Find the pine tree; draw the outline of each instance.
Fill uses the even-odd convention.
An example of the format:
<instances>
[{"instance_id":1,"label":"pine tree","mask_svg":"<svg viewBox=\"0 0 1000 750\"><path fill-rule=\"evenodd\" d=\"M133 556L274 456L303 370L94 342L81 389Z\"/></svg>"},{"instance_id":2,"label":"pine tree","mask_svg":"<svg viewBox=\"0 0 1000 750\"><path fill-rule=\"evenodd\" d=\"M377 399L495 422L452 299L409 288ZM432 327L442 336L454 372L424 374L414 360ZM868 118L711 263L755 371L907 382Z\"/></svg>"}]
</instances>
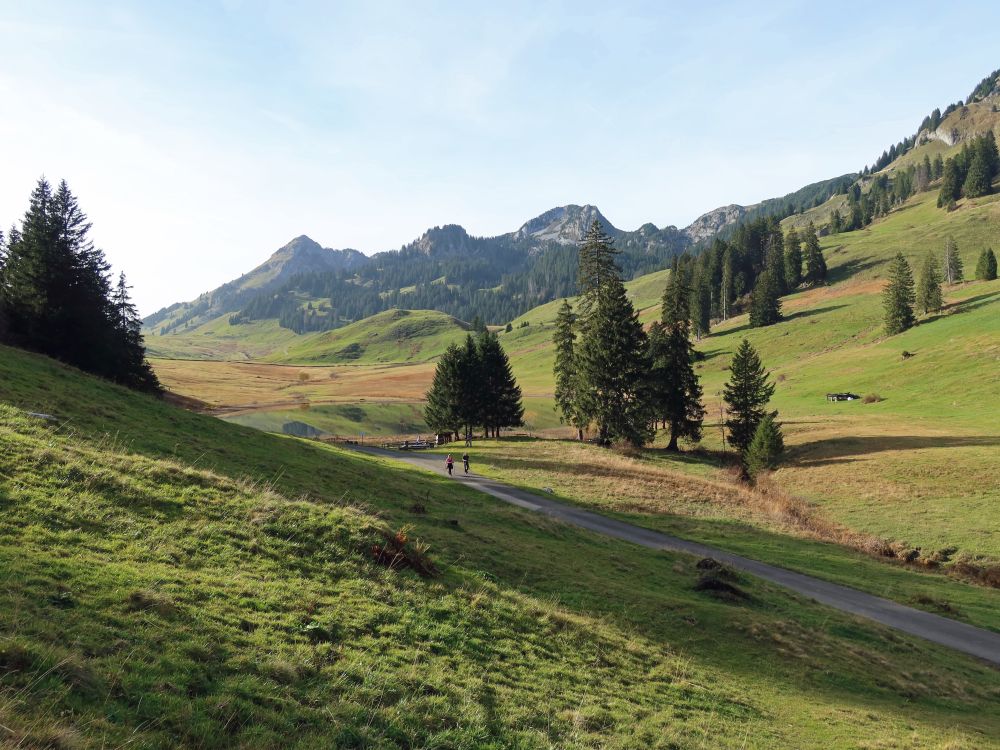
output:
<instances>
[{"instance_id":1,"label":"pine tree","mask_svg":"<svg viewBox=\"0 0 1000 750\"><path fill-rule=\"evenodd\" d=\"M581 411L576 355L576 331L577 317L566 299L558 311L553 339L555 350L555 362L554 367L556 408L559 412L562 423L571 425L577 429L578 439L583 440L583 432L588 424Z\"/></svg>"},{"instance_id":2,"label":"pine tree","mask_svg":"<svg viewBox=\"0 0 1000 750\"><path fill-rule=\"evenodd\" d=\"M766 241L765 258L765 270L769 273L773 287L776 291L778 296L785 294L788 289L785 274L785 260L783 246L783 237L779 225L776 221L769 231Z\"/></svg>"},{"instance_id":3,"label":"pine tree","mask_svg":"<svg viewBox=\"0 0 1000 750\"><path fill-rule=\"evenodd\" d=\"M990 166L987 161L987 156L981 148L977 148L975 154L971 160L962 190L967 198L975 198L990 194L991 190L991 173Z\"/></svg>"},{"instance_id":4,"label":"pine tree","mask_svg":"<svg viewBox=\"0 0 1000 750\"><path fill-rule=\"evenodd\" d=\"M797 232L793 226L789 231L784 241L785 251L785 257L784 261L785 269L785 279L788 290L794 290L802 283L802 261L801 242Z\"/></svg>"},{"instance_id":5,"label":"pine tree","mask_svg":"<svg viewBox=\"0 0 1000 750\"><path fill-rule=\"evenodd\" d=\"M997 277L997 259L992 249L987 247L980 255L977 263L975 277L978 280L995 280Z\"/></svg>"},{"instance_id":6,"label":"pine tree","mask_svg":"<svg viewBox=\"0 0 1000 750\"><path fill-rule=\"evenodd\" d=\"M465 435L471 435L476 427L484 425L483 413L489 395L482 386L483 381L482 362L476 341L470 332L466 337L464 344L460 349L459 364L459 382L457 411Z\"/></svg>"},{"instance_id":7,"label":"pine tree","mask_svg":"<svg viewBox=\"0 0 1000 750\"><path fill-rule=\"evenodd\" d=\"M757 353L747 339L743 339L730 365L730 380L724 386L723 397L727 407L728 417L724 422L728 432L727 441L742 454L747 450L760 423L768 413L765 408L774 392L774 384L768 382L768 376Z\"/></svg>"},{"instance_id":8,"label":"pine tree","mask_svg":"<svg viewBox=\"0 0 1000 750\"><path fill-rule=\"evenodd\" d=\"M728 320L730 313L731 305L735 298L734 252L732 247L727 246L723 254L721 276L719 301L720 315L723 321Z\"/></svg>"},{"instance_id":9,"label":"pine tree","mask_svg":"<svg viewBox=\"0 0 1000 750\"><path fill-rule=\"evenodd\" d=\"M943 273L944 281L950 285L957 283L963 280L963 265L959 255L957 245L953 238L949 238L946 243L943 264Z\"/></svg>"},{"instance_id":10,"label":"pine tree","mask_svg":"<svg viewBox=\"0 0 1000 750\"><path fill-rule=\"evenodd\" d=\"M938 179L942 177L944 168L943 157L939 153L935 158L933 165L933 179Z\"/></svg>"},{"instance_id":11,"label":"pine tree","mask_svg":"<svg viewBox=\"0 0 1000 750\"><path fill-rule=\"evenodd\" d=\"M583 238L579 251L578 285L580 296L580 309L584 316L588 315L595 302L597 294L604 283L621 276L615 257L621 253L614 245L612 239L604 230L599 220L595 219Z\"/></svg>"},{"instance_id":12,"label":"pine tree","mask_svg":"<svg viewBox=\"0 0 1000 750\"><path fill-rule=\"evenodd\" d=\"M708 274L699 267L695 272L690 293L690 303L691 325L695 335L698 340L710 333L711 307L711 291Z\"/></svg>"},{"instance_id":13,"label":"pine tree","mask_svg":"<svg viewBox=\"0 0 1000 750\"><path fill-rule=\"evenodd\" d=\"M691 316L690 309L690 301L691 291L686 279L686 270L681 268L676 258L675 259L662 297L661 312L661 321L668 326L681 321L689 322Z\"/></svg>"},{"instance_id":14,"label":"pine tree","mask_svg":"<svg viewBox=\"0 0 1000 750\"><path fill-rule=\"evenodd\" d=\"M613 275L600 286L591 313L582 320L581 337L577 354L581 411L588 421L596 424L600 441L605 444L620 440L638 446L646 443L652 438L650 401L648 391L648 351L646 335L619 276Z\"/></svg>"},{"instance_id":15,"label":"pine tree","mask_svg":"<svg viewBox=\"0 0 1000 750\"><path fill-rule=\"evenodd\" d=\"M987 167L988 174L991 181L1000 173L1000 154L993 130L989 130L982 139L981 143L981 147Z\"/></svg>"},{"instance_id":16,"label":"pine tree","mask_svg":"<svg viewBox=\"0 0 1000 750\"><path fill-rule=\"evenodd\" d=\"M650 396L654 417L664 421L671 433L666 450L677 451L679 438L685 438L695 441L700 441L704 411L701 401L702 391L694 367L695 351L691 343L687 321L680 321L668 326L658 322L653 324L649 333L650 366Z\"/></svg>"},{"instance_id":17,"label":"pine tree","mask_svg":"<svg viewBox=\"0 0 1000 750\"><path fill-rule=\"evenodd\" d=\"M781 304L778 285L770 269L760 274L752 292L750 302L749 322L751 327L761 327L774 324L782 320L781 309Z\"/></svg>"},{"instance_id":18,"label":"pine tree","mask_svg":"<svg viewBox=\"0 0 1000 750\"><path fill-rule=\"evenodd\" d=\"M463 420L460 401L462 393L462 351L457 344L450 344L438 361L430 389L426 395L426 405L424 411L424 420L434 433L451 432L459 435Z\"/></svg>"},{"instance_id":19,"label":"pine tree","mask_svg":"<svg viewBox=\"0 0 1000 750\"><path fill-rule=\"evenodd\" d=\"M146 359L143 338L141 331L142 321L135 306L131 300L125 274L121 272L117 283L111 294L111 307L116 338L112 353L117 360L115 369L119 374L119 381L133 389L151 393L161 393L162 389L157 377Z\"/></svg>"},{"instance_id":20,"label":"pine tree","mask_svg":"<svg viewBox=\"0 0 1000 750\"><path fill-rule=\"evenodd\" d=\"M913 308L915 294L911 268L900 251L891 263L888 271L889 281L883 292L883 303L885 311L885 325L888 335L898 334L912 327L915 323Z\"/></svg>"},{"instance_id":21,"label":"pine tree","mask_svg":"<svg viewBox=\"0 0 1000 750\"><path fill-rule=\"evenodd\" d=\"M938 207L947 207L951 205L960 198L961 194L962 178L958 164L955 158L949 158L945 163L942 182L937 203Z\"/></svg>"},{"instance_id":22,"label":"pine tree","mask_svg":"<svg viewBox=\"0 0 1000 750\"><path fill-rule=\"evenodd\" d=\"M521 399L521 389L517 384L508 358L495 333L485 331L480 334L477 343L479 382L476 384L481 395L479 420L482 424L486 435L499 438L501 429L520 426L523 422L524 410Z\"/></svg>"},{"instance_id":23,"label":"pine tree","mask_svg":"<svg viewBox=\"0 0 1000 750\"><path fill-rule=\"evenodd\" d=\"M809 283L815 285L825 282L827 275L827 268L814 225L811 221L804 232L805 260L806 269L805 280Z\"/></svg>"},{"instance_id":24,"label":"pine tree","mask_svg":"<svg viewBox=\"0 0 1000 750\"><path fill-rule=\"evenodd\" d=\"M747 449L744 461L745 470L751 478L756 478L762 471L774 469L784 451L784 445L782 432L773 414L766 414L761 420Z\"/></svg>"},{"instance_id":25,"label":"pine tree","mask_svg":"<svg viewBox=\"0 0 1000 750\"><path fill-rule=\"evenodd\" d=\"M943 301L941 287L941 279L938 268L938 262L932 251L928 252L918 280L916 293L917 307L923 314L941 309Z\"/></svg>"}]
</instances>

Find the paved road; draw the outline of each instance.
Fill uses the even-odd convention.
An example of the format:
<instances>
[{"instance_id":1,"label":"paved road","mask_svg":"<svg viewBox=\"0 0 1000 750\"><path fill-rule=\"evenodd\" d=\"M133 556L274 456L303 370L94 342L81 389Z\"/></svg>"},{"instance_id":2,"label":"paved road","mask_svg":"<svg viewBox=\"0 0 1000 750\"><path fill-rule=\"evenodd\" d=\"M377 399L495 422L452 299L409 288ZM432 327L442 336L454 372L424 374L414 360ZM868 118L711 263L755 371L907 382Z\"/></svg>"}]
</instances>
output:
<instances>
[{"instance_id":1,"label":"paved road","mask_svg":"<svg viewBox=\"0 0 1000 750\"><path fill-rule=\"evenodd\" d=\"M611 518L473 474L463 476L460 461L456 465L456 478L474 488L503 501L603 535L624 540L650 548L677 551L703 557L711 557L732 567L785 587L831 607L869 619L1000 665L1000 634L975 627L849 588L744 557L710 546L678 538ZM446 474L443 458L437 455L408 453L366 447L359 450Z\"/></svg>"}]
</instances>

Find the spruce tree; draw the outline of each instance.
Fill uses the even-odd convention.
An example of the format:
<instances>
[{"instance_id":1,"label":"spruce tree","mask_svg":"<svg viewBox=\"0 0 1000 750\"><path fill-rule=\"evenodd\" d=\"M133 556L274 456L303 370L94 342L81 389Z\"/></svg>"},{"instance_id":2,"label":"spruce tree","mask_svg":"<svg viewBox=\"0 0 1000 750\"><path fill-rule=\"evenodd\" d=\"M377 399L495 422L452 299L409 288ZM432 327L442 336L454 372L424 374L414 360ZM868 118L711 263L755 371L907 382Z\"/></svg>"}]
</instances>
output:
<instances>
[{"instance_id":1,"label":"spruce tree","mask_svg":"<svg viewBox=\"0 0 1000 750\"><path fill-rule=\"evenodd\" d=\"M731 246L727 246L723 254L722 263L719 300L720 316L723 321L728 320L735 296L734 251Z\"/></svg>"},{"instance_id":2,"label":"spruce tree","mask_svg":"<svg viewBox=\"0 0 1000 750\"><path fill-rule=\"evenodd\" d=\"M979 257L976 268L975 277L978 280L995 280L997 277L997 259L992 249L988 248L983 251Z\"/></svg>"},{"instance_id":3,"label":"spruce tree","mask_svg":"<svg viewBox=\"0 0 1000 750\"><path fill-rule=\"evenodd\" d=\"M827 268L814 225L811 221L804 232L805 260L806 269L805 280L809 283L815 285L825 282L827 275Z\"/></svg>"},{"instance_id":4,"label":"spruce tree","mask_svg":"<svg viewBox=\"0 0 1000 750\"><path fill-rule=\"evenodd\" d=\"M913 279L911 269L901 252L895 256L888 269L888 283L883 292L883 303L885 311L885 322L886 332L891 336L902 332L913 326L915 321L913 307L915 295Z\"/></svg>"},{"instance_id":5,"label":"spruce tree","mask_svg":"<svg viewBox=\"0 0 1000 750\"><path fill-rule=\"evenodd\" d=\"M943 303L941 280L937 259L932 252L928 252L918 280L916 294L917 308L924 314L941 309Z\"/></svg>"},{"instance_id":6,"label":"spruce tree","mask_svg":"<svg viewBox=\"0 0 1000 750\"><path fill-rule=\"evenodd\" d=\"M571 425L577 429L578 439L583 440L583 431L588 424L581 411L576 356L576 333L577 317L565 298L557 314L555 331L553 337L555 352L554 374L555 378L555 405L562 423Z\"/></svg>"},{"instance_id":7,"label":"spruce tree","mask_svg":"<svg viewBox=\"0 0 1000 750\"><path fill-rule=\"evenodd\" d=\"M957 283L963 280L963 265L954 239L949 237L946 243L943 264L943 273L944 281L950 285Z\"/></svg>"},{"instance_id":8,"label":"spruce tree","mask_svg":"<svg viewBox=\"0 0 1000 750\"><path fill-rule=\"evenodd\" d=\"M945 163L942 182L937 203L938 207L948 207L960 198L962 182L959 166L954 158L949 158Z\"/></svg>"},{"instance_id":9,"label":"spruce tree","mask_svg":"<svg viewBox=\"0 0 1000 750\"><path fill-rule=\"evenodd\" d=\"M620 440L640 447L652 438L650 401L648 391L648 357L647 338L619 276L611 275L597 291L591 311L582 321L581 339L577 350L581 411L586 419L596 424L600 441L605 444Z\"/></svg>"},{"instance_id":10,"label":"spruce tree","mask_svg":"<svg viewBox=\"0 0 1000 750\"><path fill-rule=\"evenodd\" d=\"M517 384L508 358L495 333L483 331L477 340L478 360L477 364L479 379L477 386L481 395L479 419L487 436L499 438L501 429L520 426L523 422L524 411L521 399L521 389Z\"/></svg>"},{"instance_id":11,"label":"spruce tree","mask_svg":"<svg viewBox=\"0 0 1000 750\"><path fill-rule=\"evenodd\" d=\"M595 302L597 294L603 284L613 279L620 278L620 272L615 257L621 253L615 246L611 238L604 230L599 220L595 219L585 234L579 249L578 285L580 296L580 308L583 315L588 315Z\"/></svg>"},{"instance_id":12,"label":"spruce tree","mask_svg":"<svg viewBox=\"0 0 1000 750\"><path fill-rule=\"evenodd\" d=\"M742 454L747 450L760 423L768 413L765 408L774 392L775 387L773 383L768 382L768 376L757 353L746 338L740 344L732 360L730 367L730 379L724 386L723 395L728 414L725 425L728 432L727 441Z\"/></svg>"},{"instance_id":13,"label":"spruce tree","mask_svg":"<svg viewBox=\"0 0 1000 750\"><path fill-rule=\"evenodd\" d=\"M775 223L775 227L769 234L765 251L765 269L769 274L774 288L779 296L784 295L788 290L785 274L785 260L783 248L783 238L780 230L780 226Z\"/></svg>"},{"instance_id":14,"label":"spruce tree","mask_svg":"<svg viewBox=\"0 0 1000 750\"><path fill-rule=\"evenodd\" d=\"M424 409L424 420L434 433L451 432L460 435L463 418L461 411L462 382L462 351L457 344L450 344L437 363L431 387L426 396L426 405Z\"/></svg>"},{"instance_id":15,"label":"spruce tree","mask_svg":"<svg viewBox=\"0 0 1000 750\"><path fill-rule=\"evenodd\" d=\"M130 298L129 289L124 272L120 272L118 281L111 294L111 307L116 339L112 348L112 354L116 359L116 370L119 374L119 381L133 389L151 393L161 393L162 389L157 377L146 359L143 337L141 332L142 322L137 310Z\"/></svg>"},{"instance_id":16,"label":"spruce tree","mask_svg":"<svg viewBox=\"0 0 1000 750\"><path fill-rule=\"evenodd\" d=\"M691 327L698 340L710 333L711 307L711 289L709 283L708 273L700 267L695 270L690 293L690 301Z\"/></svg>"},{"instance_id":17,"label":"spruce tree","mask_svg":"<svg viewBox=\"0 0 1000 750\"><path fill-rule=\"evenodd\" d=\"M942 177L944 168L943 157L939 153L935 158L933 165L933 179L938 179Z\"/></svg>"},{"instance_id":18,"label":"spruce tree","mask_svg":"<svg viewBox=\"0 0 1000 750\"><path fill-rule=\"evenodd\" d=\"M783 436L774 414L766 414L761 420L747 449L744 459L745 472L752 478L756 478L762 471L775 469L784 450Z\"/></svg>"},{"instance_id":19,"label":"spruce tree","mask_svg":"<svg viewBox=\"0 0 1000 750\"><path fill-rule=\"evenodd\" d=\"M691 291L687 282L686 271L681 268L676 257L669 275L662 299L661 310L661 321L668 326L681 321L689 322L691 317L690 308Z\"/></svg>"},{"instance_id":20,"label":"spruce tree","mask_svg":"<svg viewBox=\"0 0 1000 750\"><path fill-rule=\"evenodd\" d=\"M772 270L768 269L759 275L756 283L751 293L749 319L750 327L763 327L779 322L782 318L778 284L772 274Z\"/></svg>"},{"instance_id":21,"label":"spruce tree","mask_svg":"<svg viewBox=\"0 0 1000 750\"><path fill-rule=\"evenodd\" d=\"M665 421L670 434L667 450L678 451L678 440L683 437L695 441L700 440L704 415L704 409L701 403L702 390L694 367L695 351L690 339L688 321L679 321L668 326L658 322L653 324L649 333L650 366L650 396L654 417Z\"/></svg>"},{"instance_id":22,"label":"spruce tree","mask_svg":"<svg viewBox=\"0 0 1000 750\"><path fill-rule=\"evenodd\" d=\"M801 242L797 232L793 226L789 231L785 239L784 245L785 249L785 257L784 261L785 269L785 279L788 290L794 290L802 283L802 261Z\"/></svg>"},{"instance_id":23,"label":"spruce tree","mask_svg":"<svg viewBox=\"0 0 1000 750\"><path fill-rule=\"evenodd\" d=\"M967 198L974 198L991 194L991 171L985 154L982 149L977 148L974 156L972 157L962 190Z\"/></svg>"},{"instance_id":24,"label":"spruce tree","mask_svg":"<svg viewBox=\"0 0 1000 750\"><path fill-rule=\"evenodd\" d=\"M460 349L459 366L459 400L457 408L464 434L471 435L476 426L484 426L483 414L488 396L482 385L483 379L482 362L476 340L471 333L466 336L464 344Z\"/></svg>"}]
</instances>

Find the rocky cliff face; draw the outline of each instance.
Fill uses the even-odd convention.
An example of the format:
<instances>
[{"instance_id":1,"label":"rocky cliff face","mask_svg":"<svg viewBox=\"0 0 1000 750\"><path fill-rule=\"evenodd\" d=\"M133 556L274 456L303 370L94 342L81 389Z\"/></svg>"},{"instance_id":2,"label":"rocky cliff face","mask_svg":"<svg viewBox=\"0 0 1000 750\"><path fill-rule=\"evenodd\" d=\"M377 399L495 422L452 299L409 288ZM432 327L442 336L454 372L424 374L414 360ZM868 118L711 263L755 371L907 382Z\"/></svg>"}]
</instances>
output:
<instances>
[{"instance_id":1,"label":"rocky cliff face","mask_svg":"<svg viewBox=\"0 0 1000 750\"><path fill-rule=\"evenodd\" d=\"M554 242L565 245L578 244L594 221L600 221L608 235L616 235L618 231L595 206L589 204L584 206L570 205L554 208L525 223L513 235L515 240L543 243Z\"/></svg>"},{"instance_id":2,"label":"rocky cliff face","mask_svg":"<svg viewBox=\"0 0 1000 750\"><path fill-rule=\"evenodd\" d=\"M725 227L738 223L746 214L748 207L732 204L709 211L698 218L682 231L693 243L712 238Z\"/></svg>"}]
</instances>

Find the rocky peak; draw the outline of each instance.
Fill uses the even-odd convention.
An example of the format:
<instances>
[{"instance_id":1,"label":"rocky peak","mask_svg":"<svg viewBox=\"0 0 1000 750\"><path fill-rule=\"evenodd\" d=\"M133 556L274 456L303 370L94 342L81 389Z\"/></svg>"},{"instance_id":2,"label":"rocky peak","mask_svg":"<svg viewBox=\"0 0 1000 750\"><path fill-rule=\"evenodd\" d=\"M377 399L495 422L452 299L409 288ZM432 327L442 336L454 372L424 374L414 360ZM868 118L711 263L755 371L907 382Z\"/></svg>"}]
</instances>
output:
<instances>
[{"instance_id":1,"label":"rocky peak","mask_svg":"<svg viewBox=\"0 0 1000 750\"><path fill-rule=\"evenodd\" d=\"M560 244L578 244L594 221L600 221L608 233L613 235L618 231L601 213L597 207L589 204L584 206L570 205L554 208L525 223L513 236L518 240L533 240L539 242L556 242Z\"/></svg>"},{"instance_id":2,"label":"rocky peak","mask_svg":"<svg viewBox=\"0 0 1000 750\"><path fill-rule=\"evenodd\" d=\"M710 211L700 216L682 232L694 243L713 237L725 227L739 222L747 212L747 207L736 204L730 204Z\"/></svg>"}]
</instances>

